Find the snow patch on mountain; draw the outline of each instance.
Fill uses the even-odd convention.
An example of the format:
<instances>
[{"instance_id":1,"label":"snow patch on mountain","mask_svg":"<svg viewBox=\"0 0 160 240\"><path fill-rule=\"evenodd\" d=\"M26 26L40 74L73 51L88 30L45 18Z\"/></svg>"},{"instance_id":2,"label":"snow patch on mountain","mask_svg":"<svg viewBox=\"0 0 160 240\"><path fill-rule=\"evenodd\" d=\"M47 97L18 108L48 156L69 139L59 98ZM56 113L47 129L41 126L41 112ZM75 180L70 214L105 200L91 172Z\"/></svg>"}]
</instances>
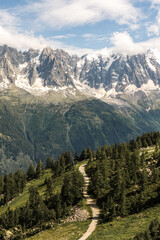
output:
<instances>
[{"instance_id":1,"label":"snow patch on mountain","mask_svg":"<svg viewBox=\"0 0 160 240\"><path fill-rule=\"evenodd\" d=\"M105 68L105 69L107 72L110 68L112 64L115 60L112 56L107 63L106 67Z\"/></svg>"},{"instance_id":2,"label":"snow patch on mountain","mask_svg":"<svg viewBox=\"0 0 160 240\"><path fill-rule=\"evenodd\" d=\"M18 87L23 89L33 94L37 94L48 93L49 91L53 91L61 93L66 96L69 94L75 95L77 90L83 93L100 99L103 98L115 98L120 94L133 94L139 91L147 92L160 90L160 52L155 49L151 49L145 53L132 56L128 56L120 54L115 54L107 52L95 52L79 57L75 55L71 56L62 50L53 50L49 48L43 49L42 51L30 50L24 53L9 49L5 48L4 50L7 51L7 60L3 55L0 59L0 89L2 90L7 88L14 84Z\"/></svg>"},{"instance_id":3,"label":"snow patch on mountain","mask_svg":"<svg viewBox=\"0 0 160 240\"><path fill-rule=\"evenodd\" d=\"M18 74L17 76L17 80L15 81L15 85L18 87L23 89L31 93L31 94L35 94L46 93L50 90L47 86L44 87L42 82L44 81L40 78L37 78L35 82L32 86L30 85L28 79L23 75Z\"/></svg>"},{"instance_id":4,"label":"snow patch on mountain","mask_svg":"<svg viewBox=\"0 0 160 240\"><path fill-rule=\"evenodd\" d=\"M19 64L19 70L21 71L25 68L27 67L28 63L26 62L22 64Z\"/></svg>"},{"instance_id":5,"label":"snow patch on mountain","mask_svg":"<svg viewBox=\"0 0 160 240\"><path fill-rule=\"evenodd\" d=\"M153 58L157 61L156 62L160 64L160 51L154 48L153 48L149 50L148 50L146 54L149 58Z\"/></svg>"},{"instance_id":6,"label":"snow patch on mountain","mask_svg":"<svg viewBox=\"0 0 160 240\"><path fill-rule=\"evenodd\" d=\"M0 90L4 90L9 88L10 86L10 81L7 79L3 79L3 80L0 84Z\"/></svg>"},{"instance_id":7,"label":"snow patch on mountain","mask_svg":"<svg viewBox=\"0 0 160 240\"><path fill-rule=\"evenodd\" d=\"M158 90L160 90L160 86L159 85L155 85L153 81L151 80L150 80L145 84L146 83L142 84L143 85L139 88L138 89L135 85L131 84L126 87L124 92L130 94L140 91L147 92Z\"/></svg>"},{"instance_id":8,"label":"snow patch on mountain","mask_svg":"<svg viewBox=\"0 0 160 240\"><path fill-rule=\"evenodd\" d=\"M149 58L146 58L147 63L149 67L152 71L156 72L156 68L155 67L151 62Z\"/></svg>"}]
</instances>

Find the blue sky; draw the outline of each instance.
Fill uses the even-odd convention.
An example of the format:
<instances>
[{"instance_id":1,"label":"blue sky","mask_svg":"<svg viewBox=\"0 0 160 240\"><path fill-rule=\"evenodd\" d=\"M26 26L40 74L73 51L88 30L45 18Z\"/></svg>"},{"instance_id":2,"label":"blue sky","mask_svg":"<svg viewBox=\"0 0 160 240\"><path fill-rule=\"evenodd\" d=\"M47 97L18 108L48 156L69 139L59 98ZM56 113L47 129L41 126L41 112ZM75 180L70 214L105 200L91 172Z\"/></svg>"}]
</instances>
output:
<instances>
[{"instance_id":1,"label":"blue sky","mask_svg":"<svg viewBox=\"0 0 160 240\"><path fill-rule=\"evenodd\" d=\"M30 48L41 48L46 46L50 46L53 48L62 48L69 51L77 52L100 51L104 49L130 53L143 51L149 48L160 48L160 0L38 0L40 1L32 0L0 0L0 45L4 44L24 50Z\"/></svg>"}]
</instances>

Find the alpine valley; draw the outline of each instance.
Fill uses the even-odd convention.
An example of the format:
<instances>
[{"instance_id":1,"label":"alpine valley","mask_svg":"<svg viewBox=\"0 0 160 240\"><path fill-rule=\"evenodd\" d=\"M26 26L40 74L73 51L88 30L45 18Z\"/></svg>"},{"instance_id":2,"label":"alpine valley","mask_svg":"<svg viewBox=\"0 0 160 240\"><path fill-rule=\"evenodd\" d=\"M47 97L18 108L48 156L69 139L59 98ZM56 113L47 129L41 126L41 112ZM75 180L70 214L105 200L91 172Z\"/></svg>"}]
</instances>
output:
<instances>
[{"instance_id":1,"label":"alpine valley","mask_svg":"<svg viewBox=\"0 0 160 240\"><path fill-rule=\"evenodd\" d=\"M75 55L71 55L64 51L59 49L55 50L48 48L37 50L32 49L22 52L4 45L0 47L0 168L1 174L19 169L26 170L31 162L38 162L40 158L44 162L49 155L54 160L64 151L69 150L80 153L84 147L90 147L95 150L99 145L110 144L127 141L145 132L155 131L159 131L160 127L160 54L156 49L147 50L147 52L136 55L129 56L121 54L107 53L95 53L82 56Z\"/></svg>"}]
</instances>

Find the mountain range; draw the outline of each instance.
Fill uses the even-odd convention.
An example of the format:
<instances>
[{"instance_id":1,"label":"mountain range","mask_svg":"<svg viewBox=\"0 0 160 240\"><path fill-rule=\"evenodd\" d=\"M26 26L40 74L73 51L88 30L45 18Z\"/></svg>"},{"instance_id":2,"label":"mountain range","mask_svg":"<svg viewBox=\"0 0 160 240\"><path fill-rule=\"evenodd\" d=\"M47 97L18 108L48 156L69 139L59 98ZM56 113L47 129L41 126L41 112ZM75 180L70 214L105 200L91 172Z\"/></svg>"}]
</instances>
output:
<instances>
[{"instance_id":1,"label":"mountain range","mask_svg":"<svg viewBox=\"0 0 160 240\"><path fill-rule=\"evenodd\" d=\"M42 50L35 50L31 49L26 52L19 52L15 49L4 46L0 48L0 69L1 67L0 78L1 83L0 86L2 90L9 87L13 84L33 94L38 94L45 93L51 90L56 92L64 90L69 92L71 94L75 94L75 91L78 90L83 93L86 93L95 97L100 98L114 97L118 94L126 93L128 94L137 92L141 90L144 91L159 90L160 80L160 53L154 49L149 50L144 54L140 54L133 56L125 56L121 54L116 54L104 55L96 53L86 55L79 57L76 55L70 55L66 52L62 50L53 50L49 47Z\"/></svg>"},{"instance_id":2,"label":"mountain range","mask_svg":"<svg viewBox=\"0 0 160 240\"><path fill-rule=\"evenodd\" d=\"M76 151L80 153L84 147L90 147L95 150L99 145L116 143L124 141L128 141L142 133L150 131L159 131L160 127L160 53L155 49L151 49L144 53L130 56L121 54L109 53L97 53L87 54L83 56L72 55L60 49L54 50L48 47L41 50L37 50L31 49L23 52L5 45L0 47L0 148L0 152L1 158L0 162L1 172L3 173L20 167L26 170L29 161L37 162L41 158L43 162L49 156L54 159L63 151L70 149L73 153ZM22 154L24 161L18 161L16 157ZM15 163L18 163L14 169Z\"/></svg>"}]
</instances>

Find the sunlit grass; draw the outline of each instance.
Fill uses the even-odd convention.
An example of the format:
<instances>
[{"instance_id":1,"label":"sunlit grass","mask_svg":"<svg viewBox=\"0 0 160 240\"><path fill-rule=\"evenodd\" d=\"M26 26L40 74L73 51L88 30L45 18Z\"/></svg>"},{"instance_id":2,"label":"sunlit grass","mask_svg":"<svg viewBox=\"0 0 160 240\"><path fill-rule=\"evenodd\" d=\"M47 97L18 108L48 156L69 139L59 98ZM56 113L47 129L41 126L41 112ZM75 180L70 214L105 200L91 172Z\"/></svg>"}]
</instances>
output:
<instances>
[{"instance_id":1,"label":"sunlit grass","mask_svg":"<svg viewBox=\"0 0 160 240\"><path fill-rule=\"evenodd\" d=\"M86 240L127 240L131 238L140 232L144 232L149 226L150 222L154 219L158 217L160 221L160 213L159 215L160 209L160 203L156 206L148 209L137 214L134 214L124 218L120 218L111 222L107 223L99 224L96 229L94 233Z\"/></svg>"}]
</instances>

